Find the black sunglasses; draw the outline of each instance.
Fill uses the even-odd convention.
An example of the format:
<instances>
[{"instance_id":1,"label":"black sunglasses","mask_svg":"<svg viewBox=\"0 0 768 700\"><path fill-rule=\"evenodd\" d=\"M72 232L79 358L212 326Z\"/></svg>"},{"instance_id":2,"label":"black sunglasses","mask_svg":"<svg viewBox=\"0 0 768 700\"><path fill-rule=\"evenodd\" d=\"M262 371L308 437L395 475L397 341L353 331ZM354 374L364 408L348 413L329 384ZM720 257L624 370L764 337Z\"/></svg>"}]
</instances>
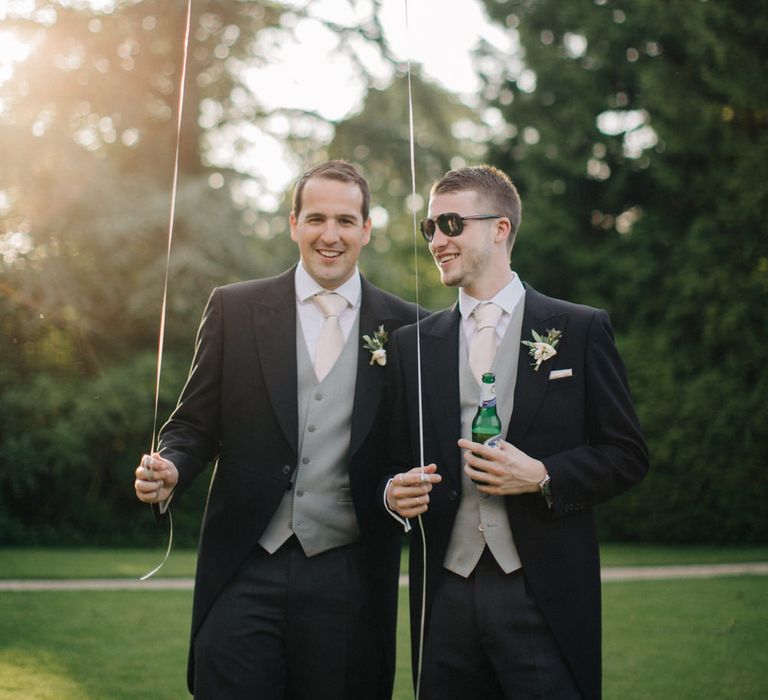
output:
<instances>
[{"instance_id":1,"label":"black sunglasses","mask_svg":"<svg viewBox=\"0 0 768 700\"><path fill-rule=\"evenodd\" d=\"M479 220L498 219L503 217L500 215L475 215L463 217L456 213L449 212L438 215L435 219L425 218L420 221L419 227L424 239L428 242L432 241L437 227L447 236L452 237L459 236L464 230L464 221L469 220Z\"/></svg>"}]
</instances>

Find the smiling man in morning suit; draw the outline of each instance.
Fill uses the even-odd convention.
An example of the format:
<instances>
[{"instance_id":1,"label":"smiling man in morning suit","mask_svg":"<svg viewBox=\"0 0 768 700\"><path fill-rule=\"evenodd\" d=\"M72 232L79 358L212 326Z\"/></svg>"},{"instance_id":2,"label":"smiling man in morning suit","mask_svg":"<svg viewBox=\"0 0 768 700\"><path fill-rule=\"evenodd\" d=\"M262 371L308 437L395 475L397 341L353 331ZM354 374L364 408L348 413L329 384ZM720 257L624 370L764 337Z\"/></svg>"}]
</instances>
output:
<instances>
[{"instance_id":1,"label":"smiling man in morning suit","mask_svg":"<svg viewBox=\"0 0 768 700\"><path fill-rule=\"evenodd\" d=\"M255 698L271 700L388 700L392 693L400 539L374 500L377 476L372 466L379 447L376 417L387 372L363 345L362 335L373 337L381 325L386 333L416 320L416 307L371 285L357 272L358 255L370 239L369 185L349 163L333 160L308 171L297 181L290 221L291 236L300 250L300 263L277 277L220 287L212 293L200 326L192 368L175 411L160 433L159 451L137 468L135 487L138 498L163 511L212 460L216 462L201 533L195 586L188 683L197 698Z\"/></svg>"},{"instance_id":2,"label":"smiling man in morning suit","mask_svg":"<svg viewBox=\"0 0 768 700\"><path fill-rule=\"evenodd\" d=\"M392 415L389 467L380 487L387 509L409 528L408 519L421 514L426 535L426 619L421 700L595 699L601 696L600 570L593 506L624 492L643 478L648 468L647 452L606 312L550 298L523 284L508 265L522 210L516 188L504 173L487 165L452 170L432 185L428 218L420 224L445 285L459 288L458 303L420 323L422 365L424 478L419 467L417 326L402 328L392 336L387 400ZM480 375L490 371L496 374L497 401L504 439L495 449L466 439L478 404ZM411 540L410 585L414 669L418 655L423 576L421 537Z\"/></svg>"}]
</instances>

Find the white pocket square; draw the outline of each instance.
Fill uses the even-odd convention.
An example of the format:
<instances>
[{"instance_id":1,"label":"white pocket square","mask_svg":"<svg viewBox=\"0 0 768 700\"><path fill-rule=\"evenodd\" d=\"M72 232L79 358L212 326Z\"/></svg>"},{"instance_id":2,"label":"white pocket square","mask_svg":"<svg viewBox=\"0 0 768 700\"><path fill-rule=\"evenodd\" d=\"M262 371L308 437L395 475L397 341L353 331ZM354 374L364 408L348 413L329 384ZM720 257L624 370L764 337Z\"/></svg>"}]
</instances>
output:
<instances>
[{"instance_id":1,"label":"white pocket square","mask_svg":"<svg viewBox=\"0 0 768 700\"><path fill-rule=\"evenodd\" d=\"M549 375L549 380L556 380L564 378L573 376L573 371L569 368L567 369L552 370Z\"/></svg>"}]
</instances>

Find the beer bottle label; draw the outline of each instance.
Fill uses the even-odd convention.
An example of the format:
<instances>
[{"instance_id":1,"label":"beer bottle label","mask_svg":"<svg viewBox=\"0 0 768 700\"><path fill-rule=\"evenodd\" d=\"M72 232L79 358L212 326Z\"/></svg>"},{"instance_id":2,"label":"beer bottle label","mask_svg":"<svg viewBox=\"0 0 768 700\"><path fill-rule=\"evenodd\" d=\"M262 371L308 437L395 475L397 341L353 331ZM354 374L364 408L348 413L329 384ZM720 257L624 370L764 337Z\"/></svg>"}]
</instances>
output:
<instances>
[{"instance_id":1,"label":"beer bottle label","mask_svg":"<svg viewBox=\"0 0 768 700\"><path fill-rule=\"evenodd\" d=\"M484 408L496 407L496 397L495 384L488 384L484 383L481 385L480 406Z\"/></svg>"}]
</instances>

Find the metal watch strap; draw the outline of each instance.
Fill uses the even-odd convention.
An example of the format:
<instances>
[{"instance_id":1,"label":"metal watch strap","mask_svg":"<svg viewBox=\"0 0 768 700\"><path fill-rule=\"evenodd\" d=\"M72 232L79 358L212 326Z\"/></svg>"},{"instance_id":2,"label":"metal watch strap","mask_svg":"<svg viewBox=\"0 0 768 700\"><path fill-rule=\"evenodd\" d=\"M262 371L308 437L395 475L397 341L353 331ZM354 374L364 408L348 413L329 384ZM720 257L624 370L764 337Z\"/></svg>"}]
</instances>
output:
<instances>
[{"instance_id":1,"label":"metal watch strap","mask_svg":"<svg viewBox=\"0 0 768 700\"><path fill-rule=\"evenodd\" d=\"M538 486L540 494L545 500L549 508L552 508L551 481L550 475L548 473L543 480L539 482Z\"/></svg>"}]
</instances>

